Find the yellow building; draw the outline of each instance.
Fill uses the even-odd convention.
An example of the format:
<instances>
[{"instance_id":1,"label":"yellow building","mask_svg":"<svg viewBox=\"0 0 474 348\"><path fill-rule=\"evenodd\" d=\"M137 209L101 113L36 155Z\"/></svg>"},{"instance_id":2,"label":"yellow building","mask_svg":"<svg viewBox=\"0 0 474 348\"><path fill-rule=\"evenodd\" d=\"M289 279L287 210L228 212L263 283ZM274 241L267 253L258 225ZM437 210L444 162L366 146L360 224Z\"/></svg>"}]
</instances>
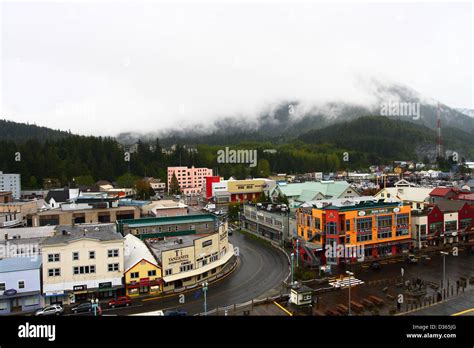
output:
<instances>
[{"instance_id":1,"label":"yellow building","mask_svg":"<svg viewBox=\"0 0 474 348\"><path fill-rule=\"evenodd\" d=\"M155 258L143 241L131 234L128 234L125 238L125 260L124 275L126 295L133 296L148 294L156 294L162 292L162 272Z\"/></svg>"}]
</instances>

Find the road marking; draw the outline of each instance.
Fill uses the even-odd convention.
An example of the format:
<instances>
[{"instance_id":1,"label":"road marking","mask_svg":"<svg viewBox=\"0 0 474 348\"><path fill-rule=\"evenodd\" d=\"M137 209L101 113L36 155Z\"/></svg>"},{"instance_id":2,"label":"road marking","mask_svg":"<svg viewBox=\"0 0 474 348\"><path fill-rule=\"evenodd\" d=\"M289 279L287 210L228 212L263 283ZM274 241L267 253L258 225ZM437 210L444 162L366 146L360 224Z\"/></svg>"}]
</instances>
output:
<instances>
[{"instance_id":1,"label":"road marking","mask_svg":"<svg viewBox=\"0 0 474 348\"><path fill-rule=\"evenodd\" d=\"M452 316L459 316L470 312L474 312L474 308L470 308L472 309L468 309L457 313L452 314Z\"/></svg>"},{"instance_id":2,"label":"road marking","mask_svg":"<svg viewBox=\"0 0 474 348\"><path fill-rule=\"evenodd\" d=\"M293 316L293 314L287 310L287 309L283 307L278 303L275 301L273 301L274 304L290 316Z\"/></svg>"},{"instance_id":3,"label":"road marking","mask_svg":"<svg viewBox=\"0 0 474 348\"><path fill-rule=\"evenodd\" d=\"M337 288L342 287L340 288L351 287L357 285L363 284L365 283L361 280L353 277L347 277L341 280L338 280L334 282L329 282L329 285L334 286L332 287Z\"/></svg>"}]
</instances>

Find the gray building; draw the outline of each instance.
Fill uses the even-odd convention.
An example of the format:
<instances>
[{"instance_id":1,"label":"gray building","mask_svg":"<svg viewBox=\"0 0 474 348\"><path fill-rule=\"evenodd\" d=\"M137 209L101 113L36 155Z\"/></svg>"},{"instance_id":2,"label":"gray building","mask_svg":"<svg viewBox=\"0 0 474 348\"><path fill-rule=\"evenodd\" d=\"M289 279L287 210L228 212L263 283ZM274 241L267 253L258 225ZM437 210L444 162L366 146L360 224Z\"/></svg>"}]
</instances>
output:
<instances>
[{"instance_id":1,"label":"gray building","mask_svg":"<svg viewBox=\"0 0 474 348\"><path fill-rule=\"evenodd\" d=\"M283 240L291 240L290 225L290 218L289 211L286 207L281 207L270 204L255 204L249 203L244 205L242 220L242 228L246 230L276 241L280 242Z\"/></svg>"}]
</instances>

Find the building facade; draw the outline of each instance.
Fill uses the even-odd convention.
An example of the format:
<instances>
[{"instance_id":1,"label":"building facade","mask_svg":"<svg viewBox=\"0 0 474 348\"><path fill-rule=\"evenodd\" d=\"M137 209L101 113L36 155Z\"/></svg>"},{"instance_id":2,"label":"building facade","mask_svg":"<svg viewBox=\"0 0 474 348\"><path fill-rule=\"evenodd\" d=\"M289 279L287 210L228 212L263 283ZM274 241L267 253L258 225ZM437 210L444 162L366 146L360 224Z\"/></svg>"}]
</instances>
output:
<instances>
[{"instance_id":1,"label":"building facade","mask_svg":"<svg viewBox=\"0 0 474 348\"><path fill-rule=\"evenodd\" d=\"M338 263L343 259L337 255L324 253L329 249L334 250L338 248L347 249L354 248L363 253L363 258L376 258L380 256L391 255L407 252L411 246L411 234L410 230L411 218L411 206L395 203L388 203L380 201L374 201L348 205L329 205L319 208L299 208L296 212L298 238L311 242L315 242L322 245L323 249L318 255L322 265L324 262L331 263ZM347 261L354 262L357 258L351 257Z\"/></svg>"},{"instance_id":2,"label":"building facade","mask_svg":"<svg viewBox=\"0 0 474 348\"><path fill-rule=\"evenodd\" d=\"M212 169L204 168L195 168L193 165L191 168L185 167L168 167L168 191L170 188L170 186L173 175L175 175L181 190L182 194L187 195L200 195L205 184L205 177L213 175Z\"/></svg>"},{"instance_id":3,"label":"building facade","mask_svg":"<svg viewBox=\"0 0 474 348\"><path fill-rule=\"evenodd\" d=\"M289 211L276 207L274 208L270 205L264 205L250 204L244 204L243 214L241 224L242 228L246 230L263 236L272 240L280 242L290 239L289 225L290 221Z\"/></svg>"},{"instance_id":4,"label":"building facade","mask_svg":"<svg viewBox=\"0 0 474 348\"><path fill-rule=\"evenodd\" d=\"M162 284L163 284L161 267L159 266L157 261L145 243L138 238L130 234L125 237L125 266L124 279L126 295L130 296L134 296L150 294L157 294L162 292Z\"/></svg>"},{"instance_id":5,"label":"building facade","mask_svg":"<svg viewBox=\"0 0 474 348\"><path fill-rule=\"evenodd\" d=\"M20 174L7 174L0 171L0 191L10 191L15 199L20 199L21 195L21 178Z\"/></svg>"},{"instance_id":6,"label":"building facade","mask_svg":"<svg viewBox=\"0 0 474 348\"><path fill-rule=\"evenodd\" d=\"M214 176L210 185L211 189L210 194L206 187L206 197L208 200L212 198L215 203L222 204L227 204L231 202L239 202L241 203L258 200L263 193L268 194L276 185L276 181L264 178L262 179L232 180L225 180L221 181L220 179L217 181Z\"/></svg>"},{"instance_id":7,"label":"building facade","mask_svg":"<svg viewBox=\"0 0 474 348\"><path fill-rule=\"evenodd\" d=\"M7 314L21 312L30 312L39 308L43 305L41 294L41 281L40 276L42 259L38 257L16 257L0 260L0 314Z\"/></svg>"},{"instance_id":8,"label":"building facade","mask_svg":"<svg viewBox=\"0 0 474 348\"><path fill-rule=\"evenodd\" d=\"M53 236L45 239L41 244L43 268L42 267L43 292L46 304L58 303L63 304L70 304L89 300L93 298L111 298L121 293L123 288L122 279L124 272L124 237L115 231L115 225L110 225L66 226L58 226L57 233Z\"/></svg>"}]
</instances>

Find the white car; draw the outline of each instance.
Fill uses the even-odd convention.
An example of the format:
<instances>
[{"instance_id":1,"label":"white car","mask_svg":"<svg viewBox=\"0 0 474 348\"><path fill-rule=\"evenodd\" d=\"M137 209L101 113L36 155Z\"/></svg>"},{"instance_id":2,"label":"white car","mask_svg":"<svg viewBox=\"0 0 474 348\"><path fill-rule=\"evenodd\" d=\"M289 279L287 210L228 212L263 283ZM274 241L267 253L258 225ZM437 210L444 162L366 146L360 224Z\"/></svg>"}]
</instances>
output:
<instances>
[{"instance_id":1,"label":"white car","mask_svg":"<svg viewBox=\"0 0 474 348\"><path fill-rule=\"evenodd\" d=\"M58 304L54 304L43 308L36 311L35 314L37 316L43 316L56 315L60 315L62 314L64 310L62 306Z\"/></svg>"}]
</instances>

